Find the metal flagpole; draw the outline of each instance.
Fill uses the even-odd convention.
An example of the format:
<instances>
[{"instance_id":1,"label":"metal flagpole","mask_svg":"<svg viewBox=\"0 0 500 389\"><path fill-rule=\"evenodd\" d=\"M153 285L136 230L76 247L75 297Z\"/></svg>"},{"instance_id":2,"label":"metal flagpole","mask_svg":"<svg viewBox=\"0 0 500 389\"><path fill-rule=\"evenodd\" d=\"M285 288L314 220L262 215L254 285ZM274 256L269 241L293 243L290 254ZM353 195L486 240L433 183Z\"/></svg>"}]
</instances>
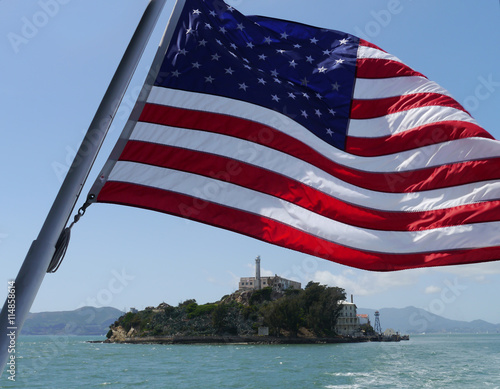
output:
<instances>
[{"instance_id":1,"label":"metal flagpole","mask_svg":"<svg viewBox=\"0 0 500 389\"><path fill-rule=\"evenodd\" d=\"M94 117L54 202L36 240L32 244L15 281L10 281L8 287L9 293L0 314L0 377L2 374L7 363L10 373L15 375L16 341L48 268L54 254L56 244L63 230L67 223L115 114L137 67L146 46L167 0L151 0L147 7Z\"/></svg>"}]
</instances>

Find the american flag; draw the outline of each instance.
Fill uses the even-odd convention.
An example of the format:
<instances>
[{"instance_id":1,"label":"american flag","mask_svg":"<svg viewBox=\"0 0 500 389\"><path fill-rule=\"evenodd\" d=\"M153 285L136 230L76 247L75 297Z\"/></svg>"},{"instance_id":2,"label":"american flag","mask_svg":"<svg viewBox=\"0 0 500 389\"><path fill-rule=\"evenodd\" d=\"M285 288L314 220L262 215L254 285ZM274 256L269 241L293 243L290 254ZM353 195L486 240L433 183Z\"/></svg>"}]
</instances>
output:
<instances>
[{"instance_id":1,"label":"american flag","mask_svg":"<svg viewBox=\"0 0 500 389\"><path fill-rule=\"evenodd\" d=\"M131 205L191 219L353 267L378 271L479 262L499 259L500 249L500 144L485 131L446 90L376 46L349 34L271 18L244 15L220 0L189 0L178 3L176 16L166 29L170 42L157 77L137 121L126 131L91 191L99 202Z\"/></svg>"}]
</instances>

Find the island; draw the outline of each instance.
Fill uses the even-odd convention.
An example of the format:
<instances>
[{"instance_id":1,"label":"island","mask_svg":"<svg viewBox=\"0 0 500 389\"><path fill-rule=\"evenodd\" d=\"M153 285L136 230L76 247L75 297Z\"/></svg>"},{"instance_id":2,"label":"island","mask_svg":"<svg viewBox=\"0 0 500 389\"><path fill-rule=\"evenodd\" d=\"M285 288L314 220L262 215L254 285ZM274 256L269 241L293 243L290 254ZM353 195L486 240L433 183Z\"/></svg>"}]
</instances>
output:
<instances>
[{"instance_id":1,"label":"island","mask_svg":"<svg viewBox=\"0 0 500 389\"><path fill-rule=\"evenodd\" d=\"M284 283L281 277L269 277L264 287L259 283L258 287L242 288L214 303L198 304L193 298L173 306L165 303L139 311L133 310L123 315L111 325L105 343L149 343L172 344L213 343L294 344L334 343L380 341L398 341L407 338L397 335L385 336L376 333L369 322L361 324L354 303L346 301L345 291L338 287L329 287L312 281L303 289L299 286L283 288Z\"/></svg>"}]
</instances>

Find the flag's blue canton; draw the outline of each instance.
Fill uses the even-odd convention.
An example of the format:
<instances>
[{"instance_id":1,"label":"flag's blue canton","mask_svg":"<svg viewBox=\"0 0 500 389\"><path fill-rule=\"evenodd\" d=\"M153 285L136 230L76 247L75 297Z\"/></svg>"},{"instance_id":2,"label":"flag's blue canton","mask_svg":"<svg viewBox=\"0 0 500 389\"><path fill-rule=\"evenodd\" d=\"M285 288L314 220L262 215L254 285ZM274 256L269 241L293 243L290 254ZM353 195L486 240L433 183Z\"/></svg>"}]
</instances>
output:
<instances>
[{"instance_id":1,"label":"flag's blue canton","mask_svg":"<svg viewBox=\"0 0 500 389\"><path fill-rule=\"evenodd\" d=\"M185 5L155 85L223 96L254 103L282 113L298 122L324 140L338 148L344 148L355 75L356 57L359 39L348 34L285 21L255 16L246 17L220 0L197 0Z\"/></svg>"}]
</instances>

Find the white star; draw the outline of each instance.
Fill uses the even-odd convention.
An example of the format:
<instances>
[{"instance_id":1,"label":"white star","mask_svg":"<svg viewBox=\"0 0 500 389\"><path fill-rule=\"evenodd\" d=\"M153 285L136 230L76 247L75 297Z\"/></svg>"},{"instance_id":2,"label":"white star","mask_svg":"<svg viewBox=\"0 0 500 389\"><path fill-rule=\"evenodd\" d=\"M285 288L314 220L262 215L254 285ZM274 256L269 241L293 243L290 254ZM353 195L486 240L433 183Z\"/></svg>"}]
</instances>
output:
<instances>
[{"instance_id":1,"label":"white star","mask_svg":"<svg viewBox=\"0 0 500 389\"><path fill-rule=\"evenodd\" d=\"M288 95L290 98L295 99L296 97L294 93L290 92L289 91Z\"/></svg>"},{"instance_id":2,"label":"white star","mask_svg":"<svg viewBox=\"0 0 500 389\"><path fill-rule=\"evenodd\" d=\"M318 117L322 117L320 116L322 115L319 109L317 109L316 108L315 113Z\"/></svg>"},{"instance_id":3,"label":"white star","mask_svg":"<svg viewBox=\"0 0 500 389\"><path fill-rule=\"evenodd\" d=\"M326 68L322 66L321 68L318 68L319 73L325 73L327 69L328 68Z\"/></svg>"},{"instance_id":4,"label":"white star","mask_svg":"<svg viewBox=\"0 0 500 389\"><path fill-rule=\"evenodd\" d=\"M216 39L216 41L219 45L223 45L223 43L218 39Z\"/></svg>"},{"instance_id":5,"label":"white star","mask_svg":"<svg viewBox=\"0 0 500 389\"><path fill-rule=\"evenodd\" d=\"M209 76L205 77L205 82L211 83L215 80L212 76Z\"/></svg>"},{"instance_id":6,"label":"white star","mask_svg":"<svg viewBox=\"0 0 500 389\"><path fill-rule=\"evenodd\" d=\"M241 30L241 31L245 28L243 24L242 23L238 23L240 24L237 24L237 29Z\"/></svg>"},{"instance_id":7,"label":"white star","mask_svg":"<svg viewBox=\"0 0 500 389\"><path fill-rule=\"evenodd\" d=\"M192 28L188 28L186 31L186 35L190 34L190 32L191 34L193 30L192 29Z\"/></svg>"},{"instance_id":8,"label":"white star","mask_svg":"<svg viewBox=\"0 0 500 389\"><path fill-rule=\"evenodd\" d=\"M322 99L322 98L321 94L317 93L316 94L316 98L318 99Z\"/></svg>"},{"instance_id":9,"label":"white star","mask_svg":"<svg viewBox=\"0 0 500 389\"><path fill-rule=\"evenodd\" d=\"M204 39L198 42L199 46L205 46L208 42Z\"/></svg>"},{"instance_id":10,"label":"white star","mask_svg":"<svg viewBox=\"0 0 500 389\"><path fill-rule=\"evenodd\" d=\"M259 78L258 81L259 84L265 85L266 83L266 82L263 78Z\"/></svg>"},{"instance_id":11,"label":"white star","mask_svg":"<svg viewBox=\"0 0 500 389\"><path fill-rule=\"evenodd\" d=\"M324 50L323 53L325 55L330 55L331 54L331 50Z\"/></svg>"},{"instance_id":12,"label":"white star","mask_svg":"<svg viewBox=\"0 0 500 389\"><path fill-rule=\"evenodd\" d=\"M261 54L260 56L259 54L259 59L262 60L266 60L267 56L265 54Z\"/></svg>"},{"instance_id":13,"label":"white star","mask_svg":"<svg viewBox=\"0 0 500 389\"><path fill-rule=\"evenodd\" d=\"M211 10L210 13L211 16L215 17L217 15L215 11Z\"/></svg>"},{"instance_id":14,"label":"white star","mask_svg":"<svg viewBox=\"0 0 500 389\"><path fill-rule=\"evenodd\" d=\"M178 54L182 55L186 55L188 52L186 51L188 50L182 49L178 51Z\"/></svg>"},{"instance_id":15,"label":"white star","mask_svg":"<svg viewBox=\"0 0 500 389\"><path fill-rule=\"evenodd\" d=\"M217 61L219 60L221 56L216 53L217 54L212 55L211 59Z\"/></svg>"},{"instance_id":16,"label":"white star","mask_svg":"<svg viewBox=\"0 0 500 389\"><path fill-rule=\"evenodd\" d=\"M272 95L272 100L277 101L275 102L279 102L280 98L276 95Z\"/></svg>"},{"instance_id":17,"label":"white star","mask_svg":"<svg viewBox=\"0 0 500 389\"><path fill-rule=\"evenodd\" d=\"M289 66L295 68L298 64L294 61L296 60L291 60L293 61L289 61Z\"/></svg>"},{"instance_id":18,"label":"white star","mask_svg":"<svg viewBox=\"0 0 500 389\"><path fill-rule=\"evenodd\" d=\"M281 35L282 40L283 39L287 39L289 35L285 32L284 31Z\"/></svg>"},{"instance_id":19,"label":"white star","mask_svg":"<svg viewBox=\"0 0 500 389\"><path fill-rule=\"evenodd\" d=\"M176 70L172 72L172 76L175 77L179 77L180 73L180 72Z\"/></svg>"},{"instance_id":20,"label":"white star","mask_svg":"<svg viewBox=\"0 0 500 389\"><path fill-rule=\"evenodd\" d=\"M270 44L271 44L272 40L271 41L271 37L266 37L264 40L265 43Z\"/></svg>"},{"instance_id":21,"label":"white star","mask_svg":"<svg viewBox=\"0 0 500 389\"><path fill-rule=\"evenodd\" d=\"M301 85L306 86L308 85L309 81L305 78L301 80L299 81L301 81Z\"/></svg>"},{"instance_id":22,"label":"white star","mask_svg":"<svg viewBox=\"0 0 500 389\"><path fill-rule=\"evenodd\" d=\"M220 31L223 35L224 34L228 31L224 28L226 27L220 27L219 29L219 33Z\"/></svg>"},{"instance_id":23,"label":"white star","mask_svg":"<svg viewBox=\"0 0 500 389\"><path fill-rule=\"evenodd\" d=\"M205 23L205 28L212 30L211 29L213 28L209 23Z\"/></svg>"},{"instance_id":24,"label":"white star","mask_svg":"<svg viewBox=\"0 0 500 389\"><path fill-rule=\"evenodd\" d=\"M333 136L333 131L329 128L327 128L326 131L328 135Z\"/></svg>"},{"instance_id":25,"label":"white star","mask_svg":"<svg viewBox=\"0 0 500 389\"><path fill-rule=\"evenodd\" d=\"M313 38L310 39L310 42L313 44L315 44L319 41L317 39L313 37Z\"/></svg>"},{"instance_id":26,"label":"white star","mask_svg":"<svg viewBox=\"0 0 500 389\"><path fill-rule=\"evenodd\" d=\"M333 116L337 115L336 114L336 110L335 112L334 110L330 108L329 111L329 113Z\"/></svg>"},{"instance_id":27,"label":"white star","mask_svg":"<svg viewBox=\"0 0 500 389\"><path fill-rule=\"evenodd\" d=\"M310 97L307 93L305 93L304 91L303 95L308 101Z\"/></svg>"},{"instance_id":28,"label":"white star","mask_svg":"<svg viewBox=\"0 0 500 389\"><path fill-rule=\"evenodd\" d=\"M337 83L339 82L335 82L335 84L332 84L332 90L337 91L339 91L340 85Z\"/></svg>"},{"instance_id":29,"label":"white star","mask_svg":"<svg viewBox=\"0 0 500 389\"><path fill-rule=\"evenodd\" d=\"M342 59L338 59L334 62L336 62L336 64L341 64L346 60Z\"/></svg>"},{"instance_id":30,"label":"white star","mask_svg":"<svg viewBox=\"0 0 500 389\"><path fill-rule=\"evenodd\" d=\"M347 43L348 41L349 40L345 38L341 40L338 42L342 45Z\"/></svg>"},{"instance_id":31,"label":"white star","mask_svg":"<svg viewBox=\"0 0 500 389\"><path fill-rule=\"evenodd\" d=\"M304 110L301 111L301 116L303 116L303 117L307 118L308 116L307 112Z\"/></svg>"},{"instance_id":32,"label":"white star","mask_svg":"<svg viewBox=\"0 0 500 389\"><path fill-rule=\"evenodd\" d=\"M271 70L271 75L274 77L278 77L278 73L276 69L272 71Z\"/></svg>"},{"instance_id":33,"label":"white star","mask_svg":"<svg viewBox=\"0 0 500 389\"><path fill-rule=\"evenodd\" d=\"M278 49L276 50L278 54L279 53L282 54L286 52L286 51L282 49Z\"/></svg>"},{"instance_id":34,"label":"white star","mask_svg":"<svg viewBox=\"0 0 500 389\"><path fill-rule=\"evenodd\" d=\"M230 67L225 69L225 73L228 74L232 75L234 72L234 70Z\"/></svg>"},{"instance_id":35,"label":"white star","mask_svg":"<svg viewBox=\"0 0 500 389\"><path fill-rule=\"evenodd\" d=\"M314 59L313 60L312 56L307 56L306 58L306 62L311 63L313 63Z\"/></svg>"},{"instance_id":36,"label":"white star","mask_svg":"<svg viewBox=\"0 0 500 389\"><path fill-rule=\"evenodd\" d=\"M193 14L201 14L201 11L199 9L195 9L194 11L193 9Z\"/></svg>"},{"instance_id":37,"label":"white star","mask_svg":"<svg viewBox=\"0 0 500 389\"><path fill-rule=\"evenodd\" d=\"M254 48L254 44L252 42L248 42L246 46L249 48L253 49Z\"/></svg>"},{"instance_id":38,"label":"white star","mask_svg":"<svg viewBox=\"0 0 500 389\"><path fill-rule=\"evenodd\" d=\"M200 63L196 62L194 63L192 63L193 68L199 69L201 65Z\"/></svg>"},{"instance_id":39,"label":"white star","mask_svg":"<svg viewBox=\"0 0 500 389\"><path fill-rule=\"evenodd\" d=\"M278 78L274 78L274 81L279 84L281 84L281 82Z\"/></svg>"},{"instance_id":40,"label":"white star","mask_svg":"<svg viewBox=\"0 0 500 389\"><path fill-rule=\"evenodd\" d=\"M240 84L239 85L239 89L243 89L246 93L246 89L249 87L244 83Z\"/></svg>"},{"instance_id":41,"label":"white star","mask_svg":"<svg viewBox=\"0 0 500 389\"><path fill-rule=\"evenodd\" d=\"M251 70L251 66L250 66L247 64L242 65L247 69Z\"/></svg>"},{"instance_id":42,"label":"white star","mask_svg":"<svg viewBox=\"0 0 500 389\"><path fill-rule=\"evenodd\" d=\"M299 44L294 44L294 46L293 47L297 49L300 49L301 47L301 45Z\"/></svg>"},{"instance_id":43,"label":"white star","mask_svg":"<svg viewBox=\"0 0 500 389\"><path fill-rule=\"evenodd\" d=\"M230 46L232 48L235 50L237 50L238 47L237 46L235 43L231 43Z\"/></svg>"}]
</instances>

